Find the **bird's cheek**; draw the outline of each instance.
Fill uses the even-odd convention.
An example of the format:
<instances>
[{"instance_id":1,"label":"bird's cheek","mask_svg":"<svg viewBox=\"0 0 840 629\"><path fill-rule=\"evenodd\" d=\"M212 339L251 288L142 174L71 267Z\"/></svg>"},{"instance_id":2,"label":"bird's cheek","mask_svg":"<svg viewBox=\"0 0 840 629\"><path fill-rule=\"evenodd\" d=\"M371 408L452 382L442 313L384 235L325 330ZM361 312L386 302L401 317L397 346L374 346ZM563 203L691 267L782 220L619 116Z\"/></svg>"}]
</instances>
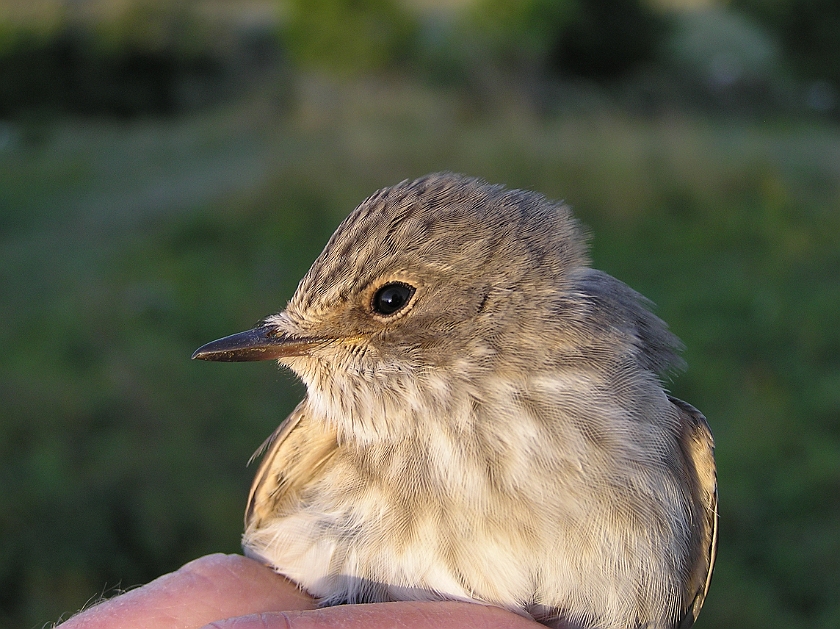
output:
<instances>
[{"instance_id":1,"label":"bird's cheek","mask_svg":"<svg viewBox=\"0 0 840 629\"><path fill-rule=\"evenodd\" d=\"M294 372L303 382L309 388L321 386L327 374L328 370L326 365L323 360L311 355L304 355L302 356L286 357L279 360L278 363Z\"/></svg>"}]
</instances>

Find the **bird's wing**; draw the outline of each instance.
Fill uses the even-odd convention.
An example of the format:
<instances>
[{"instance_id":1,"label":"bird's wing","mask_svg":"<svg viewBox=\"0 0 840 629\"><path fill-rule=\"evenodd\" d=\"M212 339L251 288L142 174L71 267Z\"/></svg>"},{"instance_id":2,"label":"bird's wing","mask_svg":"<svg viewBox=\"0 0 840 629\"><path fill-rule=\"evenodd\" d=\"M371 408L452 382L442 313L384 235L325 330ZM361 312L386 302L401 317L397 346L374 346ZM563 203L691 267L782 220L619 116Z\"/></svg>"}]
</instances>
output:
<instances>
[{"instance_id":1,"label":"bird's wing","mask_svg":"<svg viewBox=\"0 0 840 629\"><path fill-rule=\"evenodd\" d=\"M683 615L677 625L677 629L687 629L692 626L698 615L706 597L716 556L718 532L718 499L713 437L703 414L692 406L678 399L669 396L670 400L677 408L683 421L683 429L681 445L689 473L694 476L691 483L694 504L700 504L700 509L696 512L697 523L696 532L693 538L689 579L686 584L686 603L683 610Z\"/></svg>"},{"instance_id":2,"label":"bird's wing","mask_svg":"<svg viewBox=\"0 0 840 629\"><path fill-rule=\"evenodd\" d=\"M323 422L313 422L309 416L307 400L303 400L255 453L253 458L265 452L251 487L245 517L246 528L259 527L261 522L275 515L292 500L302 486L313 477L338 448L336 436Z\"/></svg>"}]
</instances>

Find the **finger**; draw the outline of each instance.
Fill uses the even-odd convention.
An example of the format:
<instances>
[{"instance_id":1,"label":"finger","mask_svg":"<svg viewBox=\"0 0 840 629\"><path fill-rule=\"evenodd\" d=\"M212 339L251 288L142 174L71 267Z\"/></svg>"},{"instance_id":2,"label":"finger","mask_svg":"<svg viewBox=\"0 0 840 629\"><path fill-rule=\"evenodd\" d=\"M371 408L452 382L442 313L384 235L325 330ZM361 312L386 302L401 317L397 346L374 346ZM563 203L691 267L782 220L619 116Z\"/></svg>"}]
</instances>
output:
<instances>
[{"instance_id":1,"label":"finger","mask_svg":"<svg viewBox=\"0 0 840 629\"><path fill-rule=\"evenodd\" d=\"M536 622L500 608L471 603L455 602L395 602L359 605L346 605L306 611L293 611L256 614L214 622L203 629L392 629L396 627L403 629L533 629L544 628Z\"/></svg>"},{"instance_id":2,"label":"finger","mask_svg":"<svg viewBox=\"0 0 840 629\"><path fill-rule=\"evenodd\" d=\"M314 601L291 582L255 561L238 555L213 554L203 557L187 564L175 572L165 575L146 585L103 602L70 619L62 625L62 629L126 629L140 627L147 629L188 629L200 627L214 620L281 609L298 610L315 608Z\"/></svg>"}]
</instances>

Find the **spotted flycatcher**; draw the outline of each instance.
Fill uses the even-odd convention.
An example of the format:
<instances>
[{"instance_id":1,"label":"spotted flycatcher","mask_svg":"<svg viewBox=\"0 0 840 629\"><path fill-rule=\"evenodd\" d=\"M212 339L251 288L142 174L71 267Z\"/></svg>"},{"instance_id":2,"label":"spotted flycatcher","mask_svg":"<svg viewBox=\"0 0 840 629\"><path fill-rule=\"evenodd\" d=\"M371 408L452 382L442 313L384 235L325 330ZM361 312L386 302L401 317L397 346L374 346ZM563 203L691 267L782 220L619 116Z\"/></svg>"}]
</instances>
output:
<instances>
[{"instance_id":1,"label":"spotted flycatcher","mask_svg":"<svg viewBox=\"0 0 840 629\"><path fill-rule=\"evenodd\" d=\"M307 396L265 444L265 455L250 492L243 542L246 554L273 567L328 605L358 602L451 599L495 604L554 626L609 629L690 627L707 593L716 548L717 500L713 439L702 413L665 392L660 376L679 366L679 341L649 309L646 300L623 283L589 266L582 231L567 207L532 192L512 190L444 172L379 191L362 203L338 228L281 313L267 317L256 328L203 345L193 358L222 361L278 360L305 381Z\"/></svg>"}]
</instances>

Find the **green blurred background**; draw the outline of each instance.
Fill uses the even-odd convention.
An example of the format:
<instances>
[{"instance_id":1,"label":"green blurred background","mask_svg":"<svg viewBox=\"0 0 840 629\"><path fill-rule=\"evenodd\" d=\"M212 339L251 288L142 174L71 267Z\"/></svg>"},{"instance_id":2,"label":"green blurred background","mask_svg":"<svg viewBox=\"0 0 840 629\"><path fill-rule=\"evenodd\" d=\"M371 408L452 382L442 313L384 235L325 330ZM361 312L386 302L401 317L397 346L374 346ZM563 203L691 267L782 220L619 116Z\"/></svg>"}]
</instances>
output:
<instances>
[{"instance_id":1,"label":"green blurred background","mask_svg":"<svg viewBox=\"0 0 840 629\"><path fill-rule=\"evenodd\" d=\"M445 168L566 199L592 231L594 263L647 295L685 343L689 370L668 384L673 392L706 412L717 439L721 503L720 552L712 589L697 627L840 627L840 5L834 0L220 0L176 3L163 0L0 0L0 627L42 627L103 594L139 584L206 552L237 552L244 503L252 471L244 466L250 455L303 394L301 384L269 364L222 365L190 362L193 349L281 309L339 221L373 190Z\"/></svg>"}]
</instances>

